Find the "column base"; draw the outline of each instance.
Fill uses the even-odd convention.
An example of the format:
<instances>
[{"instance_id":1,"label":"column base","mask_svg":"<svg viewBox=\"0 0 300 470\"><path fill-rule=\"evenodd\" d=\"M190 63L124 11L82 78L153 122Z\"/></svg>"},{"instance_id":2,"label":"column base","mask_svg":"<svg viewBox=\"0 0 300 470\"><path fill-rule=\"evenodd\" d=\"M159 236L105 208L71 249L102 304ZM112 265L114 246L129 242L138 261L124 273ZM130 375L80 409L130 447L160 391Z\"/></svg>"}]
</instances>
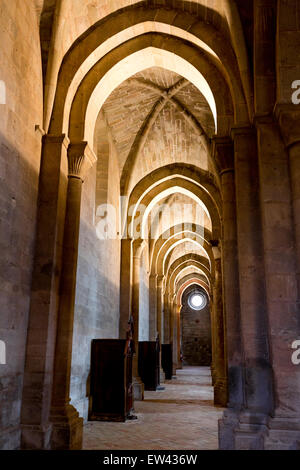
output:
<instances>
[{"instance_id":1,"label":"column base","mask_svg":"<svg viewBox=\"0 0 300 470\"><path fill-rule=\"evenodd\" d=\"M64 407L60 408L53 407L51 413L51 420L53 428L51 439L51 450L82 450L83 428L83 418L80 418L78 411L71 405L69 404Z\"/></svg>"},{"instance_id":2,"label":"column base","mask_svg":"<svg viewBox=\"0 0 300 470\"><path fill-rule=\"evenodd\" d=\"M139 377L133 377L133 384L132 382L133 390L133 395L134 401L143 401L144 399L144 384Z\"/></svg>"},{"instance_id":3,"label":"column base","mask_svg":"<svg viewBox=\"0 0 300 470\"><path fill-rule=\"evenodd\" d=\"M20 426L12 426L12 427L4 429L1 430L0 435L0 449L1 451L6 450L19 450L20 448L21 431Z\"/></svg>"},{"instance_id":4,"label":"column base","mask_svg":"<svg viewBox=\"0 0 300 470\"><path fill-rule=\"evenodd\" d=\"M21 425L21 450L51 450L51 445L52 423L47 426L31 425Z\"/></svg>"},{"instance_id":5,"label":"column base","mask_svg":"<svg viewBox=\"0 0 300 470\"><path fill-rule=\"evenodd\" d=\"M268 430L266 425L267 417L262 414L258 414L246 413L242 411L238 411L227 409L224 413L223 418L219 422L219 448L222 450L264 450L264 440Z\"/></svg>"},{"instance_id":6,"label":"column base","mask_svg":"<svg viewBox=\"0 0 300 470\"><path fill-rule=\"evenodd\" d=\"M292 418L276 417L274 418L270 418L268 424L268 431L265 437L264 442L264 450L300 450L300 422L299 418Z\"/></svg>"},{"instance_id":7,"label":"column base","mask_svg":"<svg viewBox=\"0 0 300 470\"><path fill-rule=\"evenodd\" d=\"M226 379L218 379L215 381L214 388L214 404L218 406L226 407L228 402L227 383Z\"/></svg>"},{"instance_id":8,"label":"column base","mask_svg":"<svg viewBox=\"0 0 300 470\"><path fill-rule=\"evenodd\" d=\"M160 368L160 384L164 384L166 379L165 374L162 368Z\"/></svg>"},{"instance_id":9,"label":"column base","mask_svg":"<svg viewBox=\"0 0 300 470\"><path fill-rule=\"evenodd\" d=\"M224 410L223 418L218 421L219 449L224 450L234 450L235 446L234 431L238 424L238 414L234 411L230 409Z\"/></svg>"}]
</instances>

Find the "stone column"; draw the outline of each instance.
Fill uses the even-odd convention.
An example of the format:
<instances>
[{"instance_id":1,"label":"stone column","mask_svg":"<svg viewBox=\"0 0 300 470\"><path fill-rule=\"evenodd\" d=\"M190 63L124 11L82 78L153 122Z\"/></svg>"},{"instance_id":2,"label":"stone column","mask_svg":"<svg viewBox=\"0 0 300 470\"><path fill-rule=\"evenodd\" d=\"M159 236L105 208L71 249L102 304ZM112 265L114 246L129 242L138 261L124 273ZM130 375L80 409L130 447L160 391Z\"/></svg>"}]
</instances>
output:
<instances>
[{"instance_id":1,"label":"stone column","mask_svg":"<svg viewBox=\"0 0 300 470\"><path fill-rule=\"evenodd\" d=\"M276 27L277 3L281 3L273 0L253 0L254 37L254 72L253 76L254 80L254 98L255 114L264 115L272 113L276 97Z\"/></svg>"},{"instance_id":2,"label":"stone column","mask_svg":"<svg viewBox=\"0 0 300 470\"><path fill-rule=\"evenodd\" d=\"M258 133L258 141L260 172L261 200L263 219L266 283L271 358L274 377L274 407L268 425L269 431L265 443L265 449L299 449L300 433L300 368L292 363L292 343L300 337L299 278L299 250L300 246L299 233L300 216L299 211L300 192L299 187L300 163L299 165L300 150L299 111L285 107L277 110L283 136L286 141L282 140L277 123L271 118L263 118L255 119Z\"/></svg>"},{"instance_id":3,"label":"stone column","mask_svg":"<svg viewBox=\"0 0 300 470\"><path fill-rule=\"evenodd\" d=\"M28 329L21 417L21 448L26 449L50 449L50 444L52 428L49 417L51 404L56 325L58 310L57 300L59 293L59 285L61 270L63 237L66 205L68 165L67 152L69 141L65 135L58 136L46 135L43 140L38 200L36 239Z\"/></svg>"},{"instance_id":4,"label":"stone column","mask_svg":"<svg viewBox=\"0 0 300 470\"><path fill-rule=\"evenodd\" d=\"M150 275L149 280L149 340L152 341L156 341L157 335L157 289L156 291L157 285L157 275Z\"/></svg>"},{"instance_id":5,"label":"stone column","mask_svg":"<svg viewBox=\"0 0 300 470\"><path fill-rule=\"evenodd\" d=\"M170 293L169 295L169 305L170 325L170 342L172 349L172 372L175 376L174 371L174 327L174 312L173 301L173 297Z\"/></svg>"},{"instance_id":6,"label":"stone column","mask_svg":"<svg viewBox=\"0 0 300 470\"><path fill-rule=\"evenodd\" d=\"M214 388L214 404L226 407L227 403L227 381L225 365L225 349L224 332L223 309L222 282L221 255L220 251L217 247L213 247L213 249L215 260L215 278L213 288L213 306L215 319L215 375L216 373Z\"/></svg>"},{"instance_id":7,"label":"stone column","mask_svg":"<svg viewBox=\"0 0 300 470\"><path fill-rule=\"evenodd\" d=\"M172 306L171 311L171 327L172 335L171 333L172 345L173 368L173 375L176 375L178 357L177 350L177 311L176 294L174 294L173 297L171 305Z\"/></svg>"},{"instance_id":8,"label":"stone column","mask_svg":"<svg viewBox=\"0 0 300 470\"><path fill-rule=\"evenodd\" d=\"M134 399L141 402L144 398L144 385L140 377L138 367L139 339L139 302L140 298L139 294L140 288L140 264L142 252L143 250L144 240L138 239L133 242L133 268L132 291L132 314L134 322L134 333L135 353L133 359L133 387Z\"/></svg>"},{"instance_id":9,"label":"stone column","mask_svg":"<svg viewBox=\"0 0 300 470\"><path fill-rule=\"evenodd\" d=\"M120 339L126 339L126 335L128 326L128 322L130 318L132 311L132 288L131 290L132 282L132 239L121 239L121 257L120 280L120 312L119 331L119 335Z\"/></svg>"},{"instance_id":10,"label":"stone column","mask_svg":"<svg viewBox=\"0 0 300 470\"><path fill-rule=\"evenodd\" d=\"M163 342L164 329L163 318L163 288L164 276L157 276L157 329L159 336L161 345Z\"/></svg>"},{"instance_id":11,"label":"stone column","mask_svg":"<svg viewBox=\"0 0 300 470\"><path fill-rule=\"evenodd\" d=\"M241 326L241 333L243 345L245 386L244 391L244 409L239 415L239 425L234 431L235 449L262 449L267 419L272 406L272 378L269 355L268 332L265 291L265 277L259 192L259 181L256 133L254 129L247 127L233 129L235 161L235 178L237 209L237 223L238 245Z\"/></svg>"},{"instance_id":12,"label":"stone column","mask_svg":"<svg viewBox=\"0 0 300 470\"><path fill-rule=\"evenodd\" d=\"M166 291L163 296L164 300L164 340L163 344L170 344L170 312L169 299L169 295L167 291Z\"/></svg>"},{"instance_id":13,"label":"stone column","mask_svg":"<svg viewBox=\"0 0 300 470\"><path fill-rule=\"evenodd\" d=\"M277 118L288 155L289 162L292 204L293 212L294 234L296 250L297 264L298 296L298 302L300 302L299 298L300 292L300 187L299 183L300 179L300 107L292 104L276 104L275 114Z\"/></svg>"},{"instance_id":14,"label":"stone column","mask_svg":"<svg viewBox=\"0 0 300 470\"><path fill-rule=\"evenodd\" d=\"M212 381L212 385L215 386L216 380L216 318L214 305L215 299L215 292L213 288L212 287L211 303L210 307L211 323L211 329L212 349L212 362L211 367Z\"/></svg>"},{"instance_id":15,"label":"stone column","mask_svg":"<svg viewBox=\"0 0 300 470\"><path fill-rule=\"evenodd\" d=\"M177 369L182 369L181 349L181 312L182 306L177 304L176 315L177 336Z\"/></svg>"},{"instance_id":16,"label":"stone column","mask_svg":"<svg viewBox=\"0 0 300 470\"><path fill-rule=\"evenodd\" d=\"M74 314L78 250L82 185L85 174L96 161L95 155L89 148L87 142L70 144L68 151L68 186L63 246L63 260L60 287L59 308L56 340L51 417L53 428L51 440L51 449L80 449L82 445L82 435L83 419L79 417L77 410L70 403L70 391L71 369L73 338Z\"/></svg>"},{"instance_id":17,"label":"stone column","mask_svg":"<svg viewBox=\"0 0 300 470\"><path fill-rule=\"evenodd\" d=\"M169 291L168 299L169 317L169 343L172 344L173 332L173 311L172 313L173 305L173 299L171 294Z\"/></svg>"},{"instance_id":18,"label":"stone column","mask_svg":"<svg viewBox=\"0 0 300 470\"><path fill-rule=\"evenodd\" d=\"M164 308L163 303L163 290L164 276L161 275L157 277L157 330L159 337L160 341L160 345L162 345L164 340L164 325L163 320L164 316L163 309ZM162 384L165 380L165 375L162 368L161 363L161 352L160 354L160 381Z\"/></svg>"},{"instance_id":19,"label":"stone column","mask_svg":"<svg viewBox=\"0 0 300 470\"><path fill-rule=\"evenodd\" d=\"M237 421L239 411L242 409L244 401L243 380L243 348L241 335L240 312L239 276L238 263L237 234L236 195L235 186L234 153L233 141L229 137L221 138L215 137L213 143L213 153L220 176L222 203L222 218L223 222L222 239L222 251L221 249L223 272L223 300L225 319L226 348L228 385L228 404L223 418L219 424L219 431L221 448L226 449L234 448L233 429L234 425Z\"/></svg>"}]
</instances>

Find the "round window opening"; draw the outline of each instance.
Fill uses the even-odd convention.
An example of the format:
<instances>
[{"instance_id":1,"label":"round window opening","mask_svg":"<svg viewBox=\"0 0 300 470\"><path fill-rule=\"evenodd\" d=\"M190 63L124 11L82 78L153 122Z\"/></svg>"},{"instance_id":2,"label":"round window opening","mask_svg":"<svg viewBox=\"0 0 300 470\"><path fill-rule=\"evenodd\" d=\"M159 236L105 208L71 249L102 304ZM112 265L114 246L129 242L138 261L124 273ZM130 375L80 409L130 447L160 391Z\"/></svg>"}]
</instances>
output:
<instances>
[{"instance_id":1,"label":"round window opening","mask_svg":"<svg viewBox=\"0 0 300 470\"><path fill-rule=\"evenodd\" d=\"M198 293L193 293L189 296L188 303L191 308L195 310L201 310L205 308L207 304L207 300L206 296L202 293L200 292L196 292Z\"/></svg>"}]
</instances>

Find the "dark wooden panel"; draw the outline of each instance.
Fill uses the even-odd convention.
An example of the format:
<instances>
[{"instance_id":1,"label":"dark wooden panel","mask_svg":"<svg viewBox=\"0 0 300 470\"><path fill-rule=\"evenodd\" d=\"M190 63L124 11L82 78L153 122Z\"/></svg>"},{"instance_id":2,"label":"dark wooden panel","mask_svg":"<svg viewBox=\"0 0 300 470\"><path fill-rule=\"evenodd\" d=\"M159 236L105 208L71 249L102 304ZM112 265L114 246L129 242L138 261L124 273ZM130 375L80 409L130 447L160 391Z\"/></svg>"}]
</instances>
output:
<instances>
[{"instance_id":1,"label":"dark wooden panel","mask_svg":"<svg viewBox=\"0 0 300 470\"><path fill-rule=\"evenodd\" d=\"M159 342L139 342L139 373L142 380L147 391L156 391L157 387L158 387L160 382L159 378L160 372L159 365L160 355Z\"/></svg>"},{"instance_id":2,"label":"dark wooden panel","mask_svg":"<svg viewBox=\"0 0 300 470\"><path fill-rule=\"evenodd\" d=\"M162 367L165 373L165 376L167 380L171 380L173 375L173 366L172 349L172 345L170 344L165 344L163 345L162 346L162 352L161 350L162 356Z\"/></svg>"},{"instance_id":3,"label":"dark wooden panel","mask_svg":"<svg viewBox=\"0 0 300 470\"><path fill-rule=\"evenodd\" d=\"M91 385L90 408L89 419L103 421L125 421L132 409L132 355L129 342L125 340L93 340L92 344L91 365Z\"/></svg>"}]
</instances>

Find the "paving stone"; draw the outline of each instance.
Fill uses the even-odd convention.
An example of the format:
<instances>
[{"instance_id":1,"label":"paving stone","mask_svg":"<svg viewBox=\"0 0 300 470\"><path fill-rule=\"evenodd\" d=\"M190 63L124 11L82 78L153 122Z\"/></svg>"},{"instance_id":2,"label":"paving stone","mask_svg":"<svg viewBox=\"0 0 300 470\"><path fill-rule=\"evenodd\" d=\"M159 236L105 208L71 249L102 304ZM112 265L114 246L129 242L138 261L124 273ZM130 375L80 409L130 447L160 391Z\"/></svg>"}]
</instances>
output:
<instances>
[{"instance_id":1,"label":"paving stone","mask_svg":"<svg viewBox=\"0 0 300 470\"><path fill-rule=\"evenodd\" d=\"M89 422L84 429L84 441L83 448L91 450L204 450L218 449L218 421L222 416L223 408L213 406L213 389L211 383L210 368L187 367L177 372L177 378L164 384L165 390L156 392L145 392L145 401L135 403L135 412L138 417L138 421L129 421L122 423Z\"/></svg>"}]
</instances>

